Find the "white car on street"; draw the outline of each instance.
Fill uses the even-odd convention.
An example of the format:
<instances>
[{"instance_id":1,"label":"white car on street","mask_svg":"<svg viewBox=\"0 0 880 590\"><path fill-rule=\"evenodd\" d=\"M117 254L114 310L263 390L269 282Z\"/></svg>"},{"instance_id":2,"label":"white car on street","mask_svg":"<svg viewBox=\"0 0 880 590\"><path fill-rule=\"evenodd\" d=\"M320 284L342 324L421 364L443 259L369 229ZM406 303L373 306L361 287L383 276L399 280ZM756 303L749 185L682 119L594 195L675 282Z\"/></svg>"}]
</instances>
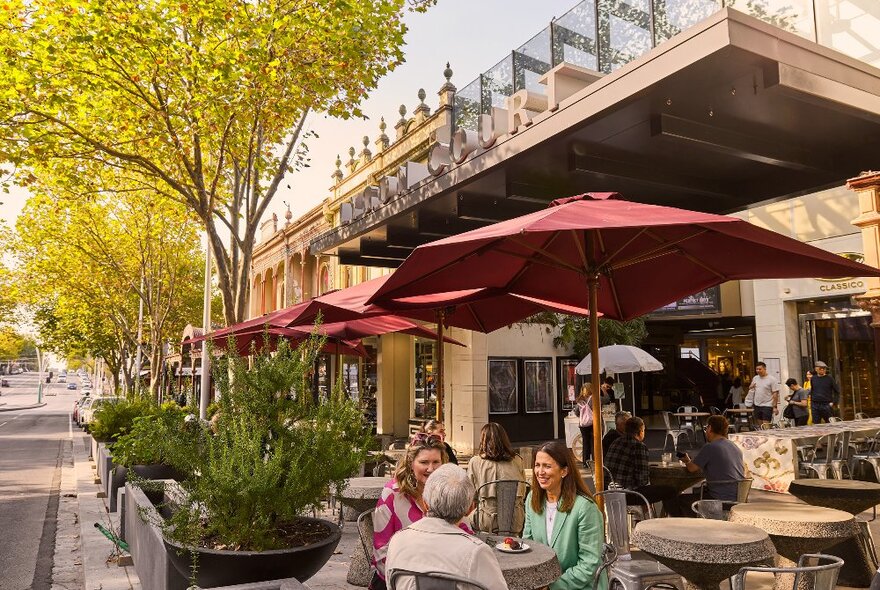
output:
<instances>
[{"instance_id":1,"label":"white car on street","mask_svg":"<svg viewBox=\"0 0 880 590\"><path fill-rule=\"evenodd\" d=\"M118 402L120 398L114 397L98 397L94 398L91 398L90 402L87 402L80 411L81 421L81 425L86 427L93 422L95 412L104 405Z\"/></svg>"}]
</instances>

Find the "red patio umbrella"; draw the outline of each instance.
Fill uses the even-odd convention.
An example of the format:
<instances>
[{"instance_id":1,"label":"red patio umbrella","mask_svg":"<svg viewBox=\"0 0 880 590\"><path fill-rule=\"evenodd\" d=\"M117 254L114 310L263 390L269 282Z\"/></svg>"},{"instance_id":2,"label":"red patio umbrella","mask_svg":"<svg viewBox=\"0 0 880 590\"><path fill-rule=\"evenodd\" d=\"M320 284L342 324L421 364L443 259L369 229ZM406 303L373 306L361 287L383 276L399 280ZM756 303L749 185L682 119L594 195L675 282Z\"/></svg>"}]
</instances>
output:
<instances>
[{"instance_id":1,"label":"red patio umbrella","mask_svg":"<svg viewBox=\"0 0 880 590\"><path fill-rule=\"evenodd\" d=\"M220 350L228 350L230 339L241 357L251 353L251 347L253 344L257 352L263 351L267 344L269 352L276 349L279 340L283 339L287 340L294 346L308 339L311 334L307 331L298 329L270 327L252 328L228 334L223 338L212 334L199 339L212 341L215 347ZM367 352L358 338L346 339L331 338L324 345L320 351L330 354L343 354L351 356L367 357Z\"/></svg>"},{"instance_id":2,"label":"red patio umbrella","mask_svg":"<svg viewBox=\"0 0 880 590\"><path fill-rule=\"evenodd\" d=\"M525 295L508 293L498 289L472 288L453 291L439 291L414 296L383 300L380 306L368 303L393 275L386 275L318 298L336 307L350 309L368 315L386 313L392 313L437 324L437 341L443 340L444 329L449 326L487 333L544 311L574 315L588 316L588 310L583 307ZM443 420L444 367L443 347L438 345L437 372L437 420Z\"/></svg>"},{"instance_id":3,"label":"red patio umbrella","mask_svg":"<svg viewBox=\"0 0 880 590\"><path fill-rule=\"evenodd\" d=\"M770 278L880 276L880 271L735 218L625 201L616 193L592 193L555 201L548 209L419 246L369 300L381 306L388 301L443 291L485 288L590 308L592 383L599 383L598 311L613 319L628 320L642 315L680 298L730 280ZM595 474L597 489L603 487L601 429L594 429L594 457L598 466ZM599 395L593 395L594 415L600 415Z\"/></svg>"}]
</instances>

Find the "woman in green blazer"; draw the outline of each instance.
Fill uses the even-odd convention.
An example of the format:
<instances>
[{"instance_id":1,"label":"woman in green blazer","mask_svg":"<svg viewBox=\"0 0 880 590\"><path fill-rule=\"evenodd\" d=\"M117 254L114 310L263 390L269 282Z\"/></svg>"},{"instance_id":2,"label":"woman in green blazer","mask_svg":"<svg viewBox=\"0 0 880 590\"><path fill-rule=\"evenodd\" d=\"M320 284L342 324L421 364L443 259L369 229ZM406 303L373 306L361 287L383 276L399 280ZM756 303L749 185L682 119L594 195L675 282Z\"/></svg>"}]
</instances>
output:
<instances>
[{"instance_id":1,"label":"woman in green blazer","mask_svg":"<svg viewBox=\"0 0 880 590\"><path fill-rule=\"evenodd\" d=\"M550 586L550 590L604 590L607 586L607 579L600 580L600 588L594 588L593 577L601 564L604 539L604 523L601 515L578 471L575 459L570 449L560 442L549 442L540 447L535 456L531 493L526 497L526 516L523 538L534 540L552 547L556 551L563 575Z\"/></svg>"}]
</instances>

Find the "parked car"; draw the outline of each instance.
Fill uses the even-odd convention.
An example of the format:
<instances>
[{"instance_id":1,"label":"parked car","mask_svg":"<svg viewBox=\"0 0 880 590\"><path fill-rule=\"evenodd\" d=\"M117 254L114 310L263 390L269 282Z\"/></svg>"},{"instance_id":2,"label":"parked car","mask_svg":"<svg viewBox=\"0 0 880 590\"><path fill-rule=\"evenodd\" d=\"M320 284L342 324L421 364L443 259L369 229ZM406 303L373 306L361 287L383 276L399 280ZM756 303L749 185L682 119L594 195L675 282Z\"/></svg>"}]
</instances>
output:
<instances>
[{"instance_id":1,"label":"parked car","mask_svg":"<svg viewBox=\"0 0 880 590\"><path fill-rule=\"evenodd\" d=\"M103 405L111 403L117 403L120 399L116 397L98 397L92 399L90 403L85 406L82 412L82 416L81 425L87 428L89 424L93 421L95 411L99 409Z\"/></svg>"},{"instance_id":2,"label":"parked car","mask_svg":"<svg viewBox=\"0 0 880 590\"><path fill-rule=\"evenodd\" d=\"M66 375L59 375L58 379L58 383L66 383Z\"/></svg>"},{"instance_id":3,"label":"parked car","mask_svg":"<svg viewBox=\"0 0 880 590\"><path fill-rule=\"evenodd\" d=\"M76 408L74 419L78 426L83 426L84 424L83 420L85 411L91 404L94 398L87 396L83 396L78 403L77 410Z\"/></svg>"},{"instance_id":4,"label":"parked car","mask_svg":"<svg viewBox=\"0 0 880 590\"><path fill-rule=\"evenodd\" d=\"M0 379L0 387L10 387L9 381L6 379Z\"/></svg>"},{"instance_id":5,"label":"parked car","mask_svg":"<svg viewBox=\"0 0 880 590\"><path fill-rule=\"evenodd\" d=\"M71 382L67 384L67 389L70 390L76 390L77 388L77 387L76 383Z\"/></svg>"},{"instance_id":6,"label":"parked car","mask_svg":"<svg viewBox=\"0 0 880 590\"><path fill-rule=\"evenodd\" d=\"M79 417L82 407L87 399L90 399L88 395L84 395L78 399L74 402L72 414L72 420L78 424L79 424Z\"/></svg>"}]
</instances>

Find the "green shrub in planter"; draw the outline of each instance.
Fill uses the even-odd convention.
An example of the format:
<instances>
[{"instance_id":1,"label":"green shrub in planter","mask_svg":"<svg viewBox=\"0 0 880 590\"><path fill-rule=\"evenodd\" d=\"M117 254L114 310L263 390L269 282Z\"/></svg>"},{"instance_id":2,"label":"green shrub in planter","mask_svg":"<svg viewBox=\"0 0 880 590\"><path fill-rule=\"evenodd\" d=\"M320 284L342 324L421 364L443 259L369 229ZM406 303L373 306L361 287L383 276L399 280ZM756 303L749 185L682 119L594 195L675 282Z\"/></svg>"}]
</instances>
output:
<instances>
[{"instance_id":1,"label":"green shrub in planter","mask_svg":"<svg viewBox=\"0 0 880 590\"><path fill-rule=\"evenodd\" d=\"M139 398L130 399L120 398L112 403L104 403L95 411L94 418L89 428L90 433L97 441L113 443L120 437L131 431L134 422L137 418L155 413L157 407L147 399Z\"/></svg>"},{"instance_id":2,"label":"green shrub in planter","mask_svg":"<svg viewBox=\"0 0 880 590\"><path fill-rule=\"evenodd\" d=\"M185 447L169 457L171 465L194 475L180 482L187 499L177 506L165 529L165 535L185 546L254 551L277 549L316 542L314 523L308 527L297 518L320 506L332 483L340 489L364 461L371 437L359 406L338 389L326 399L315 400L306 384L323 340L314 336L294 350L281 340L275 353L254 356L251 364L236 356L225 357L215 364L214 376L219 393L219 411L212 424L194 422L199 442L193 444L190 437ZM317 533L325 536L331 532L329 527ZM191 429L184 429L184 435L191 437ZM170 434L181 440L180 432Z\"/></svg>"},{"instance_id":3,"label":"green shrub in planter","mask_svg":"<svg viewBox=\"0 0 880 590\"><path fill-rule=\"evenodd\" d=\"M165 402L150 414L135 418L128 433L118 438L112 449L113 460L116 464L131 467L135 465L154 465L158 464L183 466L192 460L193 452L184 448L189 445L198 445L200 437L198 430L187 426L186 419L187 411L173 402Z\"/></svg>"}]
</instances>

